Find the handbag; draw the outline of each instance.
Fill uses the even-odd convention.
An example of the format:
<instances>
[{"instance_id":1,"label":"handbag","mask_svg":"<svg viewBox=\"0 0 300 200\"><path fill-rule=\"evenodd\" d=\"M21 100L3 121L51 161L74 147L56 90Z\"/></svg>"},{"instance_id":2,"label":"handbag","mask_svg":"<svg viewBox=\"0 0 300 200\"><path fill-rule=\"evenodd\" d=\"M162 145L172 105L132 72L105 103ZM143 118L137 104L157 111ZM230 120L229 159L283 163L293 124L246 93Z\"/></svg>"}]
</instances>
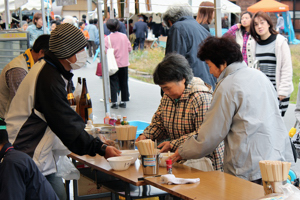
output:
<instances>
[{"instance_id":1,"label":"handbag","mask_svg":"<svg viewBox=\"0 0 300 200\"><path fill-rule=\"evenodd\" d=\"M108 37L109 48L107 50L106 57L107 55L107 60L109 75L110 76L114 74L119 70L114 54L114 50L111 45L110 36L106 36Z\"/></svg>"},{"instance_id":2,"label":"handbag","mask_svg":"<svg viewBox=\"0 0 300 200\"><path fill-rule=\"evenodd\" d=\"M102 66L101 62L97 64L97 68L96 73L97 76L102 76Z\"/></svg>"}]
</instances>

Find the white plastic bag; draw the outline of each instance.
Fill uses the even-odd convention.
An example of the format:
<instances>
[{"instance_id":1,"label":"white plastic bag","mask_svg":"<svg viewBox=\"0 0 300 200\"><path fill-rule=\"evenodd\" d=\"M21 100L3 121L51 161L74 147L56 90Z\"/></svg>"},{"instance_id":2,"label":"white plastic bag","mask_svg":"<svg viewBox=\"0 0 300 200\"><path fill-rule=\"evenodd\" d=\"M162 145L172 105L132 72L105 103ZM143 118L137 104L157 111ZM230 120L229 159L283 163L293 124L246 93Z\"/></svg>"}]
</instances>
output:
<instances>
[{"instance_id":1,"label":"white plastic bag","mask_svg":"<svg viewBox=\"0 0 300 200\"><path fill-rule=\"evenodd\" d=\"M289 183L285 183L287 184L280 186L281 189L284 195L284 199L287 200L300 200L300 190L293 185Z\"/></svg>"},{"instance_id":2,"label":"white plastic bag","mask_svg":"<svg viewBox=\"0 0 300 200\"><path fill-rule=\"evenodd\" d=\"M108 39L109 47L107 50L106 57L107 55L107 63L108 67L109 75L110 76L116 73L119 69L115 58L114 51L114 50L111 45L110 37L108 36L107 35Z\"/></svg>"},{"instance_id":3,"label":"white plastic bag","mask_svg":"<svg viewBox=\"0 0 300 200\"><path fill-rule=\"evenodd\" d=\"M61 177L66 180L78 180L80 177L80 173L76 167L73 164L70 159L66 156L59 156L59 160L57 162L57 171L56 176Z\"/></svg>"}]
</instances>

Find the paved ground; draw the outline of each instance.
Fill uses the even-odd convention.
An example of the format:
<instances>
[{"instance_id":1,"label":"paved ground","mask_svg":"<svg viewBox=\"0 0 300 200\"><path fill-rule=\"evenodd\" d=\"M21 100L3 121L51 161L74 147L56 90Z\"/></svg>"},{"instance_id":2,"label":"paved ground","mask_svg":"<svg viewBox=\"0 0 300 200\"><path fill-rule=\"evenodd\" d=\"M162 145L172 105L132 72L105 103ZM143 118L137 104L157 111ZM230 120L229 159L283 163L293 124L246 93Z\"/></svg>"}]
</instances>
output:
<instances>
[{"instance_id":1,"label":"paved ground","mask_svg":"<svg viewBox=\"0 0 300 200\"><path fill-rule=\"evenodd\" d=\"M160 90L159 86L142 82L135 79L130 78L129 81L130 101L127 104L127 108L111 109L111 113L115 113L116 115L127 116L129 121L139 120L140 121L150 122L152 117L158 106L161 98L160 94ZM96 69L96 63L93 63L91 58L89 58L90 64L87 65L87 67L74 71L74 84L76 85L78 76L87 78L87 85L92 101L94 119L94 123L103 123L103 119L105 116L104 102L99 100L103 98L103 85L102 79L95 75ZM294 113L295 105L291 103L284 118L287 129L287 134L290 128L294 125L295 121ZM293 169L300 177L300 160Z\"/></svg>"}]
</instances>

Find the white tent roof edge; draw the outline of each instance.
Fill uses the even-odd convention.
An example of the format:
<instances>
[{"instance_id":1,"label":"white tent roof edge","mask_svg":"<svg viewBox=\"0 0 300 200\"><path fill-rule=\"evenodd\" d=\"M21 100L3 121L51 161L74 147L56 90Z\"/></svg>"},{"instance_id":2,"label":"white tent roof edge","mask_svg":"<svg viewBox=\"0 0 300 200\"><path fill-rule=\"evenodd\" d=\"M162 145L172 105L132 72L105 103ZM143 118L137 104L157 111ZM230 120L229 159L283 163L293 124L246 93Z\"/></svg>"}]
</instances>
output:
<instances>
[{"instance_id":1,"label":"white tent roof edge","mask_svg":"<svg viewBox=\"0 0 300 200\"><path fill-rule=\"evenodd\" d=\"M25 5L21 6L22 10L41 10L41 0L28 0L28 1ZM18 1L16 0L8 0L9 2L9 7L10 11L14 11L20 9L15 7L15 1ZM5 0L1 0L0 3L0 13L3 13L5 10L5 5L4 1L7 1ZM47 8L47 3L45 3L44 8Z\"/></svg>"}]
</instances>

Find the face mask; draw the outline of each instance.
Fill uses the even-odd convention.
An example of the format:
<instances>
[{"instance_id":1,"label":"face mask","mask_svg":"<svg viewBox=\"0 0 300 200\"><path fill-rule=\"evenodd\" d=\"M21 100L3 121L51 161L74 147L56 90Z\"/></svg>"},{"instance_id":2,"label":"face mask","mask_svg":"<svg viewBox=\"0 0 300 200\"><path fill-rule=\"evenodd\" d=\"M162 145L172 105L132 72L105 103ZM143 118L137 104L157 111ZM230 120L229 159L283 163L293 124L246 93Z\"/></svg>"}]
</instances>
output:
<instances>
[{"instance_id":1,"label":"face mask","mask_svg":"<svg viewBox=\"0 0 300 200\"><path fill-rule=\"evenodd\" d=\"M82 68L82 67L86 66L87 56L86 52L84 51L77 53L76 56L77 61L75 63L71 63L68 59L66 59L70 64L71 68L75 70L78 69Z\"/></svg>"}]
</instances>

